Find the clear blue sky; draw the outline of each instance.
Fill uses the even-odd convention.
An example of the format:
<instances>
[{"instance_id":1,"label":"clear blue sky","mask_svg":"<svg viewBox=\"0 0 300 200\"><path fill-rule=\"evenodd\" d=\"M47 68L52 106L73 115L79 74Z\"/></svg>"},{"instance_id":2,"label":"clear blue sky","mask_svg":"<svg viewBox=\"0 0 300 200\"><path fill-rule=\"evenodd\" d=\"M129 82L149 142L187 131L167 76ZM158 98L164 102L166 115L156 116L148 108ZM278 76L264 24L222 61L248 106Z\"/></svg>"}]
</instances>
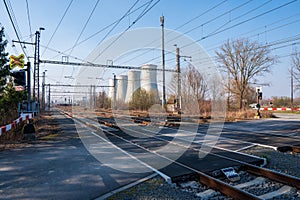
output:
<instances>
[{"instance_id":1,"label":"clear blue sky","mask_svg":"<svg viewBox=\"0 0 300 200\"><path fill-rule=\"evenodd\" d=\"M273 96L290 96L290 80L289 69L291 65L291 54L294 48L300 49L298 42L300 38L300 1L278 0L224 0L189 0L185 1L179 0L163 0L159 1L139 0L100 0L96 6L97 0L88 0L84 1L74 0L70 6L63 19L62 18L71 0L6 0L12 11L22 41L33 41L35 37L31 37L40 26L46 28L41 34L41 59L61 60L62 55L54 51L63 52L76 44L81 43L65 53L65 55L70 55L70 61L80 61L72 58L85 59L103 39L126 30L131 25L130 29L152 27L160 27L160 15L165 15L165 28L176 30L187 35L193 39L198 40L215 32L221 32L199 41L199 42L213 58L217 49L228 39L235 39L248 36L251 40L256 40L263 44L271 44L276 41L281 41L291 38L292 41L271 46L272 54L277 56L279 62L272 67L272 73L262 77L258 77L260 83L270 83L269 87L263 87L264 97L269 98ZM46 82L54 82L70 83L71 80L64 77L73 74L73 68L43 64L40 71L47 70ZM9 44L6 50L12 54L18 54L22 52L19 46L11 48L11 40L17 38L10 21L3 0L0 4L0 23L4 28ZM132 24L144 10L150 7L155 5L133 25ZM110 26L103 31L100 30L119 19L121 19L114 29ZM27 46L26 51L29 56L33 56L33 47ZM122 18L133 5L132 13ZM46 45L51 49L45 50ZM94 7L96 8L91 16Z\"/></svg>"}]
</instances>

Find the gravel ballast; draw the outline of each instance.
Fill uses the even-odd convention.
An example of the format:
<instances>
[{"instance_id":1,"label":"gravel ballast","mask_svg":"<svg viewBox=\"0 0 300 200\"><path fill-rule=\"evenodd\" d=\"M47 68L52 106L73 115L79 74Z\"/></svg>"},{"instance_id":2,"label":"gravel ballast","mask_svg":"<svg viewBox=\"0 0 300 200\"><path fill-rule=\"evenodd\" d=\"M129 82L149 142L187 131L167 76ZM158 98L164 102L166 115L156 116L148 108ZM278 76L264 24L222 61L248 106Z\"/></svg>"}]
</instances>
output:
<instances>
[{"instance_id":1,"label":"gravel ballast","mask_svg":"<svg viewBox=\"0 0 300 200\"><path fill-rule=\"evenodd\" d=\"M158 199L156 200L187 199L204 199L196 195L208 189L207 187L197 183L198 182L192 182L184 184L169 184L164 181L161 177L157 176L153 178L146 181L135 186L115 194L107 198L111 200L117 199L128 200L130 199L135 200L150 200ZM299 168L300 164L300 158L299 154L282 153L270 148L256 146L249 149L242 151L245 153L261 157L266 158L268 163L265 167L273 170L288 174L293 176L300 177L300 172ZM275 198L276 199L293 199L300 200L300 191L294 188L292 191L292 194L287 195L283 195ZM280 188L281 185L270 182L270 187L265 189L265 192L274 190ZM210 196L209 199L232 199L217 192L214 196ZM264 193L256 188L256 195L260 195ZM250 181L253 178L249 178Z\"/></svg>"}]
</instances>

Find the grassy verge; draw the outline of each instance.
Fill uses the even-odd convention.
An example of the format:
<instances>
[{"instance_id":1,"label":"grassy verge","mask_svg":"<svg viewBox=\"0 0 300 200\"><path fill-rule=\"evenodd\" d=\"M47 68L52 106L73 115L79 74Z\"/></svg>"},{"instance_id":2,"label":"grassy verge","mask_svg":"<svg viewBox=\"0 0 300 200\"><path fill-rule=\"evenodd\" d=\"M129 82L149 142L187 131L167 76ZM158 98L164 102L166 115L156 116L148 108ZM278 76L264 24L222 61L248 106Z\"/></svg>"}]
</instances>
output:
<instances>
[{"instance_id":1,"label":"grassy verge","mask_svg":"<svg viewBox=\"0 0 300 200\"><path fill-rule=\"evenodd\" d=\"M34 118L33 121L35 127L36 135L36 140L23 140L24 134L23 136L22 130L25 124L25 123L20 124L16 129L9 131L5 133L0 136L0 151L3 150L15 148L21 148L29 145L40 140L50 140L57 136L60 129L58 124L55 120L51 115L51 113L43 113L38 117Z\"/></svg>"}]
</instances>

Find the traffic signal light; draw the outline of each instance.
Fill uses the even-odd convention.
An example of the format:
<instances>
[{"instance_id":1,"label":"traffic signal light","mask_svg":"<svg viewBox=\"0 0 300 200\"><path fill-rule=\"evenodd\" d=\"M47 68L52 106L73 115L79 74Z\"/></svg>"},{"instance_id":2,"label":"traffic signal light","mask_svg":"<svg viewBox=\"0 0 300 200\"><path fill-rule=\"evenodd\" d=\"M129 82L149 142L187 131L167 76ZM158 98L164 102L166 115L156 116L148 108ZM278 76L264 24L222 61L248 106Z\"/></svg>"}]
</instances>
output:
<instances>
[{"instance_id":1,"label":"traffic signal light","mask_svg":"<svg viewBox=\"0 0 300 200\"><path fill-rule=\"evenodd\" d=\"M262 92L258 92L258 96L259 100L262 100Z\"/></svg>"},{"instance_id":2,"label":"traffic signal light","mask_svg":"<svg viewBox=\"0 0 300 200\"><path fill-rule=\"evenodd\" d=\"M23 70L18 70L20 71L15 71L11 73L11 76L14 77L14 81L13 81L15 86L25 86L26 84L26 78L25 71Z\"/></svg>"}]
</instances>

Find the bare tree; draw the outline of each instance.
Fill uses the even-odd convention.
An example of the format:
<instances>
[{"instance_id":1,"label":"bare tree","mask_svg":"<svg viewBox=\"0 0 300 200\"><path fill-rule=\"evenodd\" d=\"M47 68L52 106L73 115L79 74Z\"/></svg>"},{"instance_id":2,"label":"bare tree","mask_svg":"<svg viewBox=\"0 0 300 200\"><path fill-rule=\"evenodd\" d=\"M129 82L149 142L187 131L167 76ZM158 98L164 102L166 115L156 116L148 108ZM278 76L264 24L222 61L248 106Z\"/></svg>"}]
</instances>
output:
<instances>
[{"instance_id":1,"label":"bare tree","mask_svg":"<svg viewBox=\"0 0 300 200\"><path fill-rule=\"evenodd\" d=\"M216 51L218 61L228 74L231 80L229 81L230 85L230 92L237 96L238 103L241 110L243 106L243 99L245 99L247 95L247 91L250 87L250 81L255 81L255 77L260 75L264 75L264 73L270 72L270 68L276 61L275 57L271 56L270 50L267 46L261 45L255 41L253 42L248 39L238 39L230 42L229 40L223 45L222 45L219 51Z\"/></svg>"},{"instance_id":2,"label":"bare tree","mask_svg":"<svg viewBox=\"0 0 300 200\"><path fill-rule=\"evenodd\" d=\"M293 54L291 56L292 61L292 65L289 71L291 76L290 75L291 81L291 105L289 106L293 106L294 96L294 90L299 90L300 86L300 55L299 51L295 48Z\"/></svg>"},{"instance_id":3,"label":"bare tree","mask_svg":"<svg viewBox=\"0 0 300 200\"><path fill-rule=\"evenodd\" d=\"M183 111L193 114L199 114L199 108L201 111L201 107L203 103L208 95L208 87L202 75L194 66L190 65L185 69L181 71L181 86L182 84L181 91L182 107Z\"/></svg>"},{"instance_id":4,"label":"bare tree","mask_svg":"<svg viewBox=\"0 0 300 200\"><path fill-rule=\"evenodd\" d=\"M181 70L181 98L182 110L185 112L189 113L198 114L199 109L201 107L201 103L208 97L208 87L203 77L199 71L194 67L194 66L190 65L186 68ZM169 86L169 91L172 95L169 99L170 102L175 100L174 99L177 95L175 91L177 86L176 79L177 81L177 75L174 75L171 82Z\"/></svg>"},{"instance_id":5,"label":"bare tree","mask_svg":"<svg viewBox=\"0 0 300 200\"><path fill-rule=\"evenodd\" d=\"M292 57L292 63L291 72L290 70L292 77L290 78L295 78L296 83L297 81L296 88L297 89L299 89L300 85L299 86L300 78L300 52L296 49L295 49L291 57Z\"/></svg>"}]
</instances>

